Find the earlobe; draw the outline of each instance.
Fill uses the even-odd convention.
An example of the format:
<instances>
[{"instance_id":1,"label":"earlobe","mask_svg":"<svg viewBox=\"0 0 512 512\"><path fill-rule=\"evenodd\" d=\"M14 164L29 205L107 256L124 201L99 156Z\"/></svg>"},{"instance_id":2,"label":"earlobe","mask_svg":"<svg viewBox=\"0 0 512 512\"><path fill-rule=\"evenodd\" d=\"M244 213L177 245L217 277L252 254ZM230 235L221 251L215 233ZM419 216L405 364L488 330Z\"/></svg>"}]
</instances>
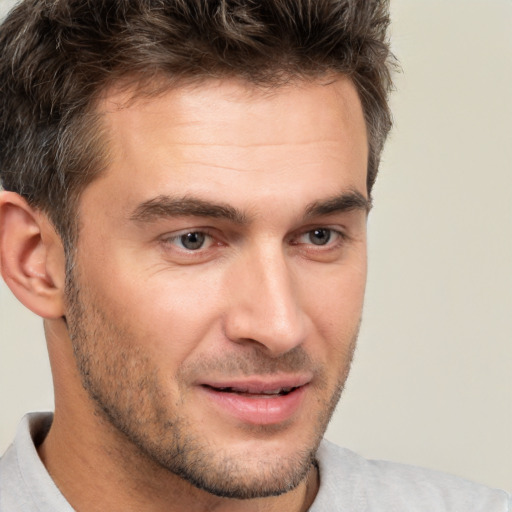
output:
<instances>
[{"instance_id":1,"label":"earlobe","mask_svg":"<svg viewBox=\"0 0 512 512\"><path fill-rule=\"evenodd\" d=\"M13 192L0 192L0 270L6 283L17 298L28 308L40 316L47 319L58 318L64 315L65 259L61 241L45 214L31 207L24 198Z\"/></svg>"}]
</instances>

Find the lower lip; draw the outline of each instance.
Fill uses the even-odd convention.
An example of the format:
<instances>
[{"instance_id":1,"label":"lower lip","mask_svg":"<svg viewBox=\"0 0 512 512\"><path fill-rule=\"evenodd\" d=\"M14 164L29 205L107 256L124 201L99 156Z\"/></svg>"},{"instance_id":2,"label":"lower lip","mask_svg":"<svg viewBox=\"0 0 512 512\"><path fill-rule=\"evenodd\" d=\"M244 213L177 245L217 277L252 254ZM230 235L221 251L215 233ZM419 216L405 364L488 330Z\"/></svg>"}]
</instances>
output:
<instances>
[{"instance_id":1,"label":"lower lip","mask_svg":"<svg viewBox=\"0 0 512 512\"><path fill-rule=\"evenodd\" d=\"M303 401L306 385L298 388L286 395L265 396L259 395L251 396L233 393L217 391L214 389L206 387L201 387L207 394L210 400L226 412L237 419L245 423L256 425L270 425L282 423L292 418L300 407Z\"/></svg>"}]
</instances>

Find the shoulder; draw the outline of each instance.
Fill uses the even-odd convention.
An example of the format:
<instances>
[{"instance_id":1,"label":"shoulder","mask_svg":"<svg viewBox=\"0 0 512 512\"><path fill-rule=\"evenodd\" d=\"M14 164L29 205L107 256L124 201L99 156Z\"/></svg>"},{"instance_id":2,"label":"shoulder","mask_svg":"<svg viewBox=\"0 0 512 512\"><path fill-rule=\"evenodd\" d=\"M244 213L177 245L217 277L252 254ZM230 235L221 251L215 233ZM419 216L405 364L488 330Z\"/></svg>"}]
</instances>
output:
<instances>
[{"instance_id":1,"label":"shoulder","mask_svg":"<svg viewBox=\"0 0 512 512\"><path fill-rule=\"evenodd\" d=\"M365 459L355 453L324 440L317 453L320 475L320 489L311 512L318 512L348 509L352 511L378 512L382 511L407 512L512 512L510 496L506 492L489 488L457 477L430 470L402 464Z\"/></svg>"},{"instance_id":2,"label":"shoulder","mask_svg":"<svg viewBox=\"0 0 512 512\"><path fill-rule=\"evenodd\" d=\"M14 442L0 459L0 512L73 512L71 508L55 485L38 456L35 444L46 435L52 420L52 415L48 413L30 413L23 418L18 428Z\"/></svg>"}]
</instances>

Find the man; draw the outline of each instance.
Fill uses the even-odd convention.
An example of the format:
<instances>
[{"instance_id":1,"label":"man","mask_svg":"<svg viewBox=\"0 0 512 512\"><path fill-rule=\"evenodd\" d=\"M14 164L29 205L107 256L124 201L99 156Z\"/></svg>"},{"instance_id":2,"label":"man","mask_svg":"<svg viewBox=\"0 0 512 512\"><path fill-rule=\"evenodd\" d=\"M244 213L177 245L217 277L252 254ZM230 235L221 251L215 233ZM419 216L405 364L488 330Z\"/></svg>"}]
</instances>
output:
<instances>
[{"instance_id":1,"label":"man","mask_svg":"<svg viewBox=\"0 0 512 512\"><path fill-rule=\"evenodd\" d=\"M508 495L447 476L391 464L369 462L321 440L347 376L359 326L366 274L366 220L382 147L391 124L387 105L391 60L386 40L387 2L273 0L268 2L178 1L82 2L33 0L22 3L5 22L0 33L1 133L0 173L5 191L0 198L0 252L2 275L20 301L44 319L55 389L55 415L28 415L0 464L0 510L330 511L335 510L508 510Z\"/></svg>"}]
</instances>

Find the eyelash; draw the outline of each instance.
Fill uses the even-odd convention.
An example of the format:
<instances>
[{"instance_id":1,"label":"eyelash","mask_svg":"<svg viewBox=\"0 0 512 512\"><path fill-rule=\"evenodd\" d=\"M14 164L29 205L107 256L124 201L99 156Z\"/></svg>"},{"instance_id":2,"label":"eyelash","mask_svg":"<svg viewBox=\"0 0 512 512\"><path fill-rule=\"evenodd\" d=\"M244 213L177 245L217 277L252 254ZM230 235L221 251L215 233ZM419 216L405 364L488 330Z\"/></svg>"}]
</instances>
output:
<instances>
[{"instance_id":1,"label":"eyelash","mask_svg":"<svg viewBox=\"0 0 512 512\"><path fill-rule=\"evenodd\" d=\"M199 256L209 249L214 245L220 246L225 245L215 235L212 231L206 228L200 228L191 230L185 230L175 234L162 238L163 245L174 245L178 250L187 255L191 256L195 255ZM291 246L310 245L313 251L326 251L337 248L349 239L348 235L341 230L329 227L320 226L316 226L292 237L289 242ZM195 234L203 235L208 243L207 248L202 245L195 250L184 247L180 240L185 236ZM325 244L301 243L299 240L304 237L310 235L316 231L321 231L328 232L329 238ZM176 245L180 242L180 246Z\"/></svg>"},{"instance_id":2,"label":"eyelash","mask_svg":"<svg viewBox=\"0 0 512 512\"><path fill-rule=\"evenodd\" d=\"M324 227L318 226L303 232L299 236L295 238L295 240L304 237L309 236L313 233L317 231L324 231L329 232L329 237L325 244L317 244L309 243L305 242L304 245L310 245L318 251L336 248L349 238L346 233L340 230L328 227ZM292 242L292 245L300 245L300 242ZM332 239L334 235L334 242Z\"/></svg>"},{"instance_id":3,"label":"eyelash","mask_svg":"<svg viewBox=\"0 0 512 512\"><path fill-rule=\"evenodd\" d=\"M190 234L199 234L203 235L210 240L210 247L216 238L214 236L208 229L202 228L199 229L189 230L182 231L173 235L164 237L162 240L165 245L171 245L175 242L180 240L181 238ZM179 250L191 254L195 253L204 252L205 249L202 246L196 250L188 249L184 247L180 247ZM222 245L219 241L216 245Z\"/></svg>"}]
</instances>

